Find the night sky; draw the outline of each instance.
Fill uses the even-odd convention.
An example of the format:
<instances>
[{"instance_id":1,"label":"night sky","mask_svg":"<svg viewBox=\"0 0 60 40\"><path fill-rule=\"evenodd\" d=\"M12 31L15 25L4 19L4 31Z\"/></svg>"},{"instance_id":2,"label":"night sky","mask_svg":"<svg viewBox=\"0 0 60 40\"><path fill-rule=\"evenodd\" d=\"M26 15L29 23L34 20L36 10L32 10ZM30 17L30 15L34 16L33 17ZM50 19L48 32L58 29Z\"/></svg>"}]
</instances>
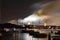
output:
<instances>
[{"instance_id":1,"label":"night sky","mask_svg":"<svg viewBox=\"0 0 60 40\"><path fill-rule=\"evenodd\" d=\"M2 3L1 8L1 15L2 21L7 21L15 19L23 18L31 14L32 14L31 11L32 10L28 7L34 3L41 2L44 0L1 0L1 5Z\"/></svg>"}]
</instances>

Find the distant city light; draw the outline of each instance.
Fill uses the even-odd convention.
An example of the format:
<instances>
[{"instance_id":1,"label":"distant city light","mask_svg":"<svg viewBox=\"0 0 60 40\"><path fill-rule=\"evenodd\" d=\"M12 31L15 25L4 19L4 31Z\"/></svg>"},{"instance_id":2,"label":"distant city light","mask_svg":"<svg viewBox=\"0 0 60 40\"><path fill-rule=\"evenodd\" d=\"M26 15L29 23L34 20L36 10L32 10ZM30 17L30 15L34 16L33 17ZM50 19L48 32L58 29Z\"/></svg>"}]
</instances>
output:
<instances>
[{"instance_id":1,"label":"distant city light","mask_svg":"<svg viewBox=\"0 0 60 40\"><path fill-rule=\"evenodd\" d=\"M44 23L44 27L45 26L48 24Z\"/></svg>"},{"instance_id":2,"label":"distant city light","mask_svg":"<svg viewBox=\"0 0 60 40\"><path fill-rule=\"evenodd\" d=\"M31 25L31 24L34 25L45 23L43 22L49 18L50 17L43 15L45 16L41 16L31 15L21 20L20 18L18 21L20 23Z\"/></svg>"}]
</instances>

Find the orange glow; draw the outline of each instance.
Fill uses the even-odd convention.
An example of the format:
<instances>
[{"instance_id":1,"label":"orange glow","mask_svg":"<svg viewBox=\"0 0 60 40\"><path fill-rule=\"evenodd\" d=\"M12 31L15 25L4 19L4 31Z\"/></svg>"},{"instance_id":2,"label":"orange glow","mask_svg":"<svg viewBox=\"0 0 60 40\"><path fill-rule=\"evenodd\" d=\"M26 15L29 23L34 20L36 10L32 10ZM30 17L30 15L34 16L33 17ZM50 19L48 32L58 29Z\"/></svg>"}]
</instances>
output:
<instances>
[{"instance_id":1,"label":"orange glow","mask_svg":"<svg viewBox=\"0 0 60 40\"><path fill-rule=\"evenodd\" d=\"M48 24L44 23L44 27L45 26Z\"/></svg>"}]
</instances>

